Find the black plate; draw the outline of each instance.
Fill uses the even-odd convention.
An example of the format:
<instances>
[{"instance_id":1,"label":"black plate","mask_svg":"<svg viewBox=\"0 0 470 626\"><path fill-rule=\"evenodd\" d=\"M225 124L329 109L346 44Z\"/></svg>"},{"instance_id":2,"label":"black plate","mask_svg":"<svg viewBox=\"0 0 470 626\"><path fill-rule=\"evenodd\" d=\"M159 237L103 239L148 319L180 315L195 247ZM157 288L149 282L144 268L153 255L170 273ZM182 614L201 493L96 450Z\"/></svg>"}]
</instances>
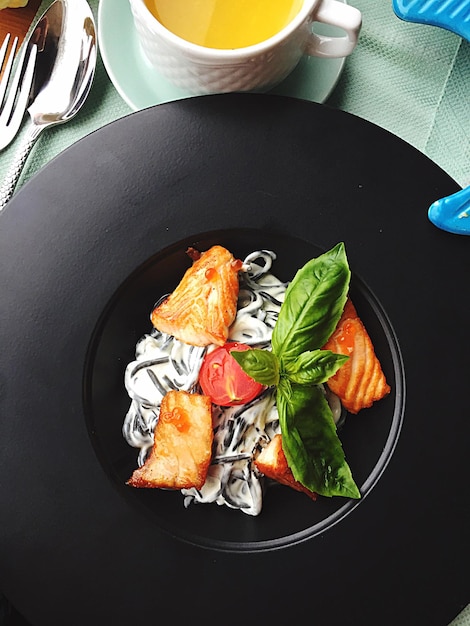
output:
<instances>
[{"instance_id":1,"label":"black plate","mask_svg":"<svg viewBox=\"0 0 470 626\"><path fill-rule=\"evenodd\" d=\"M468 279L469 239L441 232L426 220L430 202L458 189L454 181L419 152L383 130L350 115L320 105L269 95L224 95L190 99L145 110L118 121L80 141L48 165L16 195L1 216L0 242L2 313L0 460L0 587L34 625L130 624L171 616L173 623L197 619L235 624L241 620L330 624L446 624L470 601L464 573L469 559L466 448L470 433L466 408ZM284 488L271 491L259 518L215 506L184 508L180 494L128 489L123 483L135 465L135 452L122 441L120 430L128 402L121 378L139 337L149 329L149 313L155 299L181 277L187 244L225 243L237 256L259 247L275 248L279 254L275 273L288 279L305 260L344 240L353 274L352 295L369 329L393 389L389 398L357 417L349 416L342 436L346 454L365 497L357 505L337 499L311 503L306 497Z\"/></svg>"}]
</instances>

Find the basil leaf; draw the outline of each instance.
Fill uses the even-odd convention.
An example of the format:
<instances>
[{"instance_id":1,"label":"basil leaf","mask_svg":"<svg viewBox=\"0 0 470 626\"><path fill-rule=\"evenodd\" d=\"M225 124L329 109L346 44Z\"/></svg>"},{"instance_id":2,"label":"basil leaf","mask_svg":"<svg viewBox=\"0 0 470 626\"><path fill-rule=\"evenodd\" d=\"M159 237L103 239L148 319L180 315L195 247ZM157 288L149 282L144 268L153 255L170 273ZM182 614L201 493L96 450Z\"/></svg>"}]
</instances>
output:
<instances>
[{"instance_id":1,"label":"basil leaf","mask_svg":"<svg viewBox=\"0 0 470 626\"><path fill-rule=\"evenodd\" d=\"M341 366L348 360L348 356L334 353L328 350L316 350L304 352L296 358L286 363L282 362L282 369L284 374L294 383L303 385L307 384L316 385L326 382L330 377L334 375Z\"/></svg>"},{"instance_id":2,"label":"basil leaf","mask_svg":"<svg viewBox=\"0 0 470 626\"><path fill-rule=\"evenodd\" d=\"M333 332L341 315L346 301L350 277L350 272L343 243L339 243L334 248L308 263L296 273L286 292L272 336L272 349L274 354L286 361L293 359L305 351L320 348L324 345Z\"/></svg>"},{"instance_id":3,"label":"basil leaf","mask_svg":"<svg viewBox=\"0 0 470 626\"><path fill-rule=\"evenodd\" d=\"M361 497L345 458L344 452L337 434L332 414L321 388L295 385L282 378L281 383L277 388L276 400L279 416L282 436L283 448L289 466L295 478L309 489L323 496L343 496L357 499Z\"/></svg>"},{"instance_id":4,"label":"basil leaf","mask_svg":"<svg viewBox=\"0 0 470 626\"><path fill-rule=\"evenodd\" d=\"M337 434L332 414L320 385L325 382L338 370L348 357L320 349L332 334L343 311L349 286L350 274L343 243L341 243L327 253L309 262L299 270L287 290L272 336L272 352L263 350L235 351L231 352L245 372L260 383L270 386L276 385L276 401L283 440L283 448L290 468L296 480L319 495L330 496L361 497L345 458L342 446Z\"/></svg>"},{"instance_id":5,"label":"basil leaf","mask_svg":"<svg viewBox=\"0 0 470 626\"><path fill-rule=\"evenodd\" d=\"M230 350L230 353L245 372L247 374L256 381L264 385L269 386L277 385L279 382L279 362L277 357L271 352L259 349L252 349L243 351Z\"/></svg>"}]
</instances>

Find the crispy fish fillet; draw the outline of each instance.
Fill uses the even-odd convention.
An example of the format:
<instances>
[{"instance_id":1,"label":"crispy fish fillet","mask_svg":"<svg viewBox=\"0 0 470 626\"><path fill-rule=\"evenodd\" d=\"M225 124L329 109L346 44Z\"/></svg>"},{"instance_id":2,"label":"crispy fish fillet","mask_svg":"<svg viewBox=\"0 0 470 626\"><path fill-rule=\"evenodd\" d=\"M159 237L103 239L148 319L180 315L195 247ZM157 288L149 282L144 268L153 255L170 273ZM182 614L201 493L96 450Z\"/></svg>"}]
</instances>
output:
<instances>
[{"instance_id":1,"label":"crispy fish fillet","mask_svg":"<svg viewBox=\"0 0 470 626\"><path fill-rule=\"evenodd\" d=\"M173 336L185 343L197 346L205 346L210 344L223 345L227 340L229 329L235 318L237 310L237 300L239 291L238 272L242 266L242 262L235 259L231 253L221 246L216 245L200 255L186 272L176 288L165 301L155 308L151 314L151 321L154 327L161 331ZM189 252L194 252L191 248Z\"/></svg>"},{"instance_id":2,"label":"crispy fish fillet","mask_svg":"<svg viewBox=\"0 0 470 626\"><path fill-rule=\"evenodd\" d=\"M329 389L339 397L344 407L352 413L358 413L361 409L370 407L376 401L381 399L390 392L390 387L387 383L379 361L375 353L372 342L350 299L348 299L342 315L332 336L325 345L323 349L350 356L348 360L327 382Z\"/></svg>"},{"instance_id":3,"label":"crispy fish fillet","mask_svg":"<svg viewBox=\"0 0 470 626\"><path fill-rule=\"evenodd\" d=\"M144 465L134 471L127 484L137 487L179 489L195 487L200 490L205 481L211 458L213 437L212 420L212 405L209 397L198 394L191 394L185 391L170 391L163 397L159 418L154 435L154 445Z\"/></svg>"},{"instance_id":4,"label":"crispy fish fillet","mask_svg":"<svg viewBox=\"0 0 470 626\"><path fill-rule=\"evenodd\" d=\"M278 433L260 453L254 463L260 472L269 478L306 494L313 500L317 500L317 494L303 486L300 482L296 481L288 465L282 446L282 436Z\"/></svg>"}]
</instances>

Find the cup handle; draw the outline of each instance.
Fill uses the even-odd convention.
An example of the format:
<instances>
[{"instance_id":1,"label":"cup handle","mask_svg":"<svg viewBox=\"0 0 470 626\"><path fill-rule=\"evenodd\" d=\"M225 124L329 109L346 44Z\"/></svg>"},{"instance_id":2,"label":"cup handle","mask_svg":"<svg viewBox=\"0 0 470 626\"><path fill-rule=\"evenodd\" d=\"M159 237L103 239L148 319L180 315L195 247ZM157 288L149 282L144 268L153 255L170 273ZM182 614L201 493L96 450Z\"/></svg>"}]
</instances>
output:
<instances>
[{"instance_id":1,"label":"cup handle","mask_svg":"<svg viewBox=\"0 0 470 626\"><path fill-rule=\"evenodd\" d=\"M345 31L345 36L327 36L312 32L307 44L305 54L312 56L335 58L344 57L350 55L356 46L362 23L362 15L360 11L354 7L343 3L337 0L321 0L313 16L314 21L338 27Z\"/></svg>"}]
</instances>

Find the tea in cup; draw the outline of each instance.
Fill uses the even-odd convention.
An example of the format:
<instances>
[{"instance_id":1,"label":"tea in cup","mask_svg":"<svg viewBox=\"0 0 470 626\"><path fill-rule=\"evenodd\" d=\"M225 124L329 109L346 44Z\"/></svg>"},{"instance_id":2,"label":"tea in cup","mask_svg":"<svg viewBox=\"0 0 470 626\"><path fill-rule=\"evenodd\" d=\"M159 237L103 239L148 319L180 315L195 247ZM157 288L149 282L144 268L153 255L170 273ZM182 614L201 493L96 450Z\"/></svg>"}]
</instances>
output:
<instances>
[{"instance_id":1,"label":"tea in cup","mask_svg":"<svg viewBox=\"0 0 470 626\"><path fill-rule=\"evenodd\" d=\"M295 67L304 55L328 58L349 56L356 46L362 20L359 10L338 0L129 0L139 41L145 55L158 72L189 95L243 91L262 91L270 89L283 80ZM341 28L344 36L328 36L315 33L312 28L314 21Z\"/></svg>"},{"instance_id":2,"label":"tea in cup","mask_svg":"<svg viewBox=\"0 0 470 626\"><path fill-rule=\"evenodd\" d=\"M266 40L278 33L294 18L301 8L303 0L193 0L144 0L147 7L154 17L167 29L185 40L204 47L220 49L229 49L244 48Z\"/></svg>"}]
</instances>

